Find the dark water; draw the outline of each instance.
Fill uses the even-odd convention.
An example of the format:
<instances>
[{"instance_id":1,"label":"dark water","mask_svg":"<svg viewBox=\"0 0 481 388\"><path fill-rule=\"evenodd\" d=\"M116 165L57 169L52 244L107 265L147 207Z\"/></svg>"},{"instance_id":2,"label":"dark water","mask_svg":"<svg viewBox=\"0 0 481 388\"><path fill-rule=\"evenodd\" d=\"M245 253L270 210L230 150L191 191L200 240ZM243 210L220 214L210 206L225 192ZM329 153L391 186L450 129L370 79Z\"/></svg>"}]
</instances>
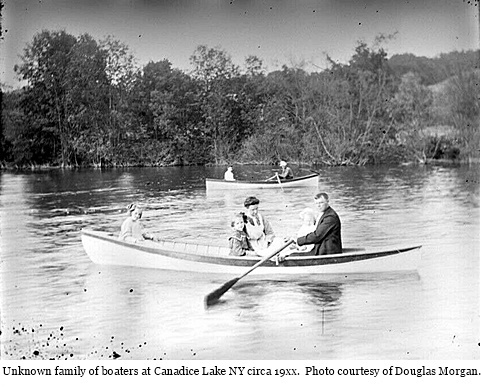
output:
<instances>
[{"instance_id":1,"label":"dark water","mask_svg":"<svg viewBox=\"0 0 481 388\"><path fill-rule=\"evenodd\" d=\"M204 177L222 177L222 169L204 167L22 173L2 172L0 189L1 255L1 355L2 359L132 359L194 360L259 359L479 359L479 167L334 168L322 170L318 188L330 194L332 206L342 218L344 246L374 247L422 244L422 260L418 272L348 276L307 276L292 278L247 276L225 295L220 304L206 310L203 304L204 296L232 277L228 275L208 275L128 268L98 266L90 262L81 245L80 230L88 226L117 233L126 215L124 209L129 202L138 201L145 205L143 221L147 229L163 237L226 244L231 214L241 210L246 195L257 195L261 201L260 209L270 220L278 236L293 236L300 226L299 211L313 204L314 189L290 189L205 193ZM268 177L273 173L270 167L238 167L237 177Z\"/></svg>"}]
</instances>

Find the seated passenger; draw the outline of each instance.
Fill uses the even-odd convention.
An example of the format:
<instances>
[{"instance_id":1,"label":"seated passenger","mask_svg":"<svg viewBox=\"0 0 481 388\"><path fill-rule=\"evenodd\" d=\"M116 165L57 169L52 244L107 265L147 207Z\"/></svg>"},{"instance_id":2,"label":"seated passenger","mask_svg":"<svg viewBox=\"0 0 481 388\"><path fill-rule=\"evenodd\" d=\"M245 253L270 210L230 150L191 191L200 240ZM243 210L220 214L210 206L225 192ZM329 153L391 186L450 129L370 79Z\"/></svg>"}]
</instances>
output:
<instances>
[{"instance_id":1,"label":"seated passenger","mask_svg":"<svg viewBox=\"0 0 481 388\"><path fill-rule=\"evenodd\" d=\"M297 233L297 238L304 237L308 234L315 231L316 227L316 218L315 214L313 210L309 208L306 208L300 212L299 215L302 220L302 224L300 228ZM304 252L310 251L314 248L314 244L306 244L308 245L299 246L293 245L293 247L299 251Z\"/></svg>"},{"instance_id":2,"label":"seated passenger","mask_svg":"<svg viewBox=\"0 0 481 388\"><path fill-rule=\"evenodd\" d=\"M275 235L271 225L267 218L260 214L259 209L259 205L260 201L256 197L250 196L244 201L244 205L247 211L245 222L245 230L248 236L249 242L253 249L257 252L262 252L275 240Z\"/></svg>"},{"instance_id":3,"label":"seated passenger","mask_svg":"<svg viewBox=\"0 0 481 388\"><path fill-rule=\"evenodd\" d=\"M314 248L306 254L317 255L335 254L342 253L341 222L339 216L329 204L329 197L327 193L319 193L314 196L315 203L320 212L316 222L316 227L314 231L309 233L305 236L297 237L297 245L302 246L312 244L314 244Z\"/></svg>"},{"instance_id":4,"label":"seated passenger","mask_svg":"<svg viewBox=\"0 0 481 388\"><path fill-rule=\"evenodd\" d=\"M229 181L235 181L234 175L233 173L233 169L232 167L228 167L227 171L224 174L224 180Z\"/></svg>"},{"instance_id":5,"label":"seated passenger","mask_svg":"<svg viewBox=\"0 0 481 388\"><path fill-rule=\"evenodd\" d=\"M243 213L239 213L234 216L231 225L233 229L233 233L229 238L229 246L230 250L229 254L234 256L257 255L254 251L249 242L247 234L245 231L245 223L244 219L245 215Z\"/></svg>"},{"instance_id":6,"label":"seated passenger","mask_svg":"<svg viewBox=\"0 0 481 388\"><path fill-rule=\"evenodd\" d=\"M119 236L119 240L136 243L148 239L158 241L157 237L154 236L147 232L143 232L143 226L140 220L142 216L143 210L138 204L134 203L127 206L127 210L130 216L122 223L121 230Z\"/></svg>"}]
</instances>

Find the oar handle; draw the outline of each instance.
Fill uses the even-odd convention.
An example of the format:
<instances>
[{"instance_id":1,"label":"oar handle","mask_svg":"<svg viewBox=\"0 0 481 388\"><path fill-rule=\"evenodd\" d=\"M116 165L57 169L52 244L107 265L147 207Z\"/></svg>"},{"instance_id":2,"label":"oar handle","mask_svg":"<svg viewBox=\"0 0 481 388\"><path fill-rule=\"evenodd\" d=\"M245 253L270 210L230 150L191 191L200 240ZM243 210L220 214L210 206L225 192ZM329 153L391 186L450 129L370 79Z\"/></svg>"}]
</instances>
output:
<instances>
[{"instance_id":1,"label":"oar handle","mask_svg":"<svg viewBox=\"0 0 481 388\"><path fill-rule=\"evenodd\" d=\"M283 250L288 246L294 242L294 240L290 239L280 247L273 252L273 253L266 257L261 260L253 266L247 271L243 274L241 275L237 278L238 280L244 277L261 265L270 259Z\"/></svg>"}]
</instances>

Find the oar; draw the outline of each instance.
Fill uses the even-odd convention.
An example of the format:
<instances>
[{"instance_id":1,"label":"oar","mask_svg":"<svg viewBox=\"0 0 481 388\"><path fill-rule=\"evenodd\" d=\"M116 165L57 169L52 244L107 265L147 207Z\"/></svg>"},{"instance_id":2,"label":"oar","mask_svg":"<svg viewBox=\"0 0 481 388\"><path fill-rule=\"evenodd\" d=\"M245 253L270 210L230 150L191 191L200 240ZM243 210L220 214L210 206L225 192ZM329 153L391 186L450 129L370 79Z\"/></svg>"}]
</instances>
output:
<instances>
[{"instance_id":1,"label":"oar","mask_svg":"<svg viewBox=\"0 0 481 388\"><path fill-rule=\"evenodd\" d=\"M281 182L280 178L278 174L276 174L277 180L280 186L282 191L284 192Z\"/></svg>"},{"instance_id":2,"label":"oar","mask_svg":"<svg viewBox=\"0 0 481 388\"><path fill-rule=\"evenodd\" d=\"M269 181L274 179L275 177L276 179L277 174L271 177L266 179L266 181Z\"/></svg>"},{"instance_id":3,"label":"oar","mask_svg":"<svg viewBox=\"0 0 481 388\"><path fill-rule=\"evenodd\" d=\"M213 304L226 292L240 280L265 262L267 261L280 252L295 241L291 239L288 241L270 255L264 258L258 262L248 270L240 276L230 280L220 287L209 294L204 298L205 305L209 306Z\"/></svg>"}]
</instances>

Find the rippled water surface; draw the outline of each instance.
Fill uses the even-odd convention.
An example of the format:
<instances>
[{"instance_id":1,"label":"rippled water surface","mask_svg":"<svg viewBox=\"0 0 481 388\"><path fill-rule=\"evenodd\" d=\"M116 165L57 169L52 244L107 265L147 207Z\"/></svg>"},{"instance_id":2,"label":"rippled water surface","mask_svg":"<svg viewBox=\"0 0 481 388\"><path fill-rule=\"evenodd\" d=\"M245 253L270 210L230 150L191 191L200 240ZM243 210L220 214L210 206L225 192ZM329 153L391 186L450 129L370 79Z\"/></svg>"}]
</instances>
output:
<instances>
[{"instance_id":1,"label":"rippled water surface","mask_svg":"<svg viewBox=\"0 0 481 388\"><path fill-rule=\"evenodd\" d=\"M145 205L143 220L147 229L165 238L227 244L229 217L241 210L246 195L256 195L261 200L260 209L270 220L277 235L292 236L300 226L299 210L312 205L316 189L288 189L206 192L204 178L222 176L222 169L200 167L65 171L26 173L2 172L0 176L1 320L1 358L6 359L168 359L172 360L239 359L479 359L479 167L417 167L334 168L321 170L319 189L330 193L332 206L343 220L343 246L378 247L400 245L422 244L422 261L417 272L369 275L278 277L248 275L222 297L222 303L205 310L203 297L231 278L227 275L210 275L94 265L84 253L80 239L81 228L102 229L116 233L126 216L124 209L129 202L138 201ZM236 167L238 178L264 178L272 175L271 167Z\"/></svg>"}]
</instances>

